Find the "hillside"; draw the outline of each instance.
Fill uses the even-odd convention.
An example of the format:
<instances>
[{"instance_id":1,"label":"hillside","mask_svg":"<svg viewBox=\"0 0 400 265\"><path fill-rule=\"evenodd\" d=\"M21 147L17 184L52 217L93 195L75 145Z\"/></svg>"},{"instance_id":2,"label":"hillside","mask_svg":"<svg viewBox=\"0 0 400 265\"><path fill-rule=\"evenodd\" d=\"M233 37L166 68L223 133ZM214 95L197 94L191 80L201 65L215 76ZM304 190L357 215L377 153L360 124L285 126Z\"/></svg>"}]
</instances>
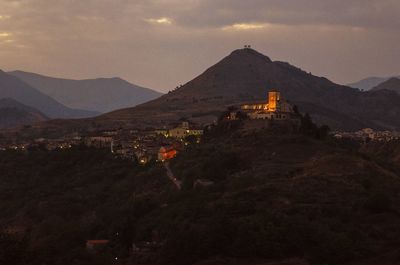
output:
<instances>
[{"instance_id":1,"label":"hillside","mask_svg":"<svg viewBox=\"0 0 400 265\"><path fill-rule=\"evenodd\" d=\"M145 167L111 158L106 152L81 147L50 152L32 150L27 153L2 152L0 158L0 178L1 213L0 225L23 235L23 244L15 238L0 237L0 244L9 250L0 253L0 258L12 260L12 265L49 264L109 264L118 256L118 264L200 265L243 264L255 265L372 264L390 265L397 263L400 232L400 189L399 168L391 167L337 143L317 140L304 135L267 131L243 134L237 129L240 124L233 126L220 126L208 131L201 144L190 146L171 163L172 170L183 183L183 190L179 191L166 177L165 169L160 165L152 164ZM97 255L89 255L84 248L86 239L110 239L110 245ZM209 187L193 186L199 178L214 182ZM140 248L132 254L132 242Z\"/></svg>"},{"instance_id":2,"label":"hillside","mask_svg":"<svg viewBox=\"0 0 400 265\"><path fill-rule=\"evenodd\" d=\"M0 70L0 98L12 98L23 104L34 108L38 110L43 113L50 118L80 118L93 116L97 113L88 111L68 108L55 100L32 87L15 77L4 72Z\"/></svg>"},{"instance_id":3,"label":"hillside","mask_svg":"<svg viewBox=\"0 0 400 265\"><path fill-rule=\"evenodd\" d=\"M7 98L2 98L0 101L0 128L9 128L18 126L23 125L29 125L38 122L48 120L46 116L39 111L31 107L29 107L18 102L13 99Z\"/></svg>"},{"instance_id":4,"label":"hillside","mask_svg":"<svg viewBox=\"0 0 400 265\"><path fill-rule=\"evenodd\" d=\"M252 49L242 49L235 51L199 76L178 89L153 101L133 108L116 111L98 117L93 121L101 125L115 122L116 124L139 125L164 124L182 117L190 118L199 122L212 122L216 117L227 105L240 103L244 101L265 100L268 90L277 89L281 91L282 96L299 106L301 111L309 111L318 123L324 123L336 129L354 130L365 127L382 128L400 128L400 122L397 118L400 113L400 96L393 93L382 92L378 91L362 93L355 89L335 84L327 79L315 76L285 62L274 61Z\"/></svg>"},{"instance_id":5,"label":"hillside","mask_svg":"<svg viewBox=\"0 0 400 265\"><path fill-rule=\"evenodd\" d=\"M400 94L400 79L398 78L391 78L386 81L373 88L372 91L384 90L384 89L396 92Z\"/></svg>"},{"instance_id":6,"label":"hillside","mask_svg":"<svg viewBox=\"0 0 400 265\"><path fill-rule=\"evenodd\" d=\"M17 77L38 90L48 95L65 105L72 108L83 109L102 113L109 112L118 109L132 107L156 98L162 95L162 94L153 90L135 85L119 78L104 78L81 80L75 80L56 78L20 71L14 71L9 73L10 74Z\"/></svg>"}]
</instances>

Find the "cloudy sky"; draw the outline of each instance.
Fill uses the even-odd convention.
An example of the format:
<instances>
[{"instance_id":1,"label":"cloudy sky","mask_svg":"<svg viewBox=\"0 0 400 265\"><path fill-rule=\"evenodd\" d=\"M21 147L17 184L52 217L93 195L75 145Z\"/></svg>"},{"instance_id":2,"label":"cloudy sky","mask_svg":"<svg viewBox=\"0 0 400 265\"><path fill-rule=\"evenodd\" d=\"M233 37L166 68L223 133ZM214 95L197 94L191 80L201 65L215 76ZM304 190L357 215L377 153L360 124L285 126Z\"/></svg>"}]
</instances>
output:
<instances>
[{"instance_id":1,"label":"cloudy sky","mask_svg":"<svg viewBox=\"0 0 400 265\"><path fill-rule=\"evenodd\" d=\"M325 76L338 83L346 83L370 76L400 75L400 0L181 0L0 0L0 68L4 70L20 69L54 76L79 79L84 78L120 76L134 83L161 91L167 91L179 84L187 82L227 55L233 50L248 44L275 60L287 61L314 74Z\"/></svg>"}]
</instances>

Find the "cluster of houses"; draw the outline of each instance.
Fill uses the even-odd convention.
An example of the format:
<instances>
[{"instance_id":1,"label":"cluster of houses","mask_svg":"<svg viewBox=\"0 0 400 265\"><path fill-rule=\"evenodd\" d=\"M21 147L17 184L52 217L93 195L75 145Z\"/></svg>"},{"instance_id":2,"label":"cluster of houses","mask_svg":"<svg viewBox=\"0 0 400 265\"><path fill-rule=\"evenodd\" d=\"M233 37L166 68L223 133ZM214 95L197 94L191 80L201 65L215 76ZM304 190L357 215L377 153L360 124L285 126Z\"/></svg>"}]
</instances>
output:
<instances>
[{"instance_id":1,"label":"cluster of houses","mask_svg":"<svg viewBox=\"0 0 400 265\"><path fill-rule=\"evenodd\" d=\"M400 139L400 133L396 131L376 131L370 128L364 128L364 129L354 132L336 132L333 134L335 138L340 139L349 139L356 140L362 142L376 141L383 142L387 142Z\"/></svg>"},{"instance_id":2,"label":"cluster of houses","mask_svg":"<svg viewBox=\"0 0 400 265\"><path fill-rule=\"evenodd\" d=\"M79 145L83 145L95 148L107 148L116 156L137 161L142 164L145 164L152 160L165 161L174 157L189 144L189 137L198 142L203 134L203 129L187 121L183 121L179 124L172 124L168 127L156 129L140 130L119 130L92 132L85 135L74 134L55 139L38 138L33 140L21 141L16 140L5 143L0 142L0 150L12 149L15 150L28 150L29 148L40 147L48 150L63 149L67 149ZM237 106L224 119L232 122L234 120L245 119L244 127L255 129L268 127L272 124L279 124L288 128L298 128L300 125L300 116L293 106L286 100L282 98L280 92L274 90L268 92L268 100L260 102L243 103ZM388 141L400 138L400 134L396 132L384 131L375 131L368 128L355 132L338 132L334 133L334 137L339 138L349 138L362 141Z\"/></svg>"},{"instance_id":3,"label":"cluster of houses","mask_svg":"<svg viewBox=\"0 0 400 265\"><path fill-rule=\"evenodd\" d=\"M142 164L145 164L152 160L164 161L172 158L189 143L187 139L191 135L198 143L204 130L186 121L184 121L179 124L172 124L169 128L141 130L119 130L94 132L83 135L74 134L65 136L61 138L53 139L39 138L31 140L15 140L4 143L0 143L0 150L27 150L31 148L40 148L48 150L65 149L71 148L74 146L83 145L95 148L104 148L108 149L116 156L127 159L135 160Z\"/></svg>"}]
</instances>

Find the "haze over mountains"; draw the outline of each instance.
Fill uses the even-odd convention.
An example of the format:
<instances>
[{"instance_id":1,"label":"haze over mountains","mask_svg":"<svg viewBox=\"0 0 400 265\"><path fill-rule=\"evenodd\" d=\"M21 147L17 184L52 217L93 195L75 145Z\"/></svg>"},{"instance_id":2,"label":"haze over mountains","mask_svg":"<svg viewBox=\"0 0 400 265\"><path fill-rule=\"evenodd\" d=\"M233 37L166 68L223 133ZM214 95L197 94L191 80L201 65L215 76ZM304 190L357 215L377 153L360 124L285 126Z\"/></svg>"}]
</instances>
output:
<instances>
[{"instance_id":1,"label":"haze over mountains","mask_svg":"<svg viewBox=\"0 0 400 265\"><path fill-rule=\"evenodd\" d=\"M50 118L77 118L90 117L95 115L98 113L85 110L75 109L67 107L45 94L27 84L19 79L0 70L0 98L11 98L25 105L29 106L38 110L43 113Z\"/></svg>"},{"instance_id":2,"label":"haze over mountains","mask_svg":"<svg viewBox=\"0 0 400 265\"><path fill-rule=\"evenodd\" d=\"M380 91L364 92L334 83L325 78L315 76L285 62L274 61L252 49L241 49L235 51L218 63L207 70L202 74L178 89L153 101L131 108L112 112L98 117L92 120L97 126L108 126L113 125L140 127L166 125L181 118L188 118L201 123L211 122L230 105L247 101L266 100L267 90L276 89L281 91L283 96L299 106L301 111L311 113L314 120L320 123L329 125L332 129L353 130L368 127L379 129L389 129L400 128L400 121L398 117L400 113L400 96L396 93L389 91Z\"/></svg>"},{"instance_id":3,"label":"haze over mountains","mask_svg":"<svg viewBox=\"0 0 400 265\"><path fill-rule=\"evenodd\" d=\"M14 71L9 73L45 94L50 96L61 103L72 108L83 109L96 112L103 113L118 109L135 106L156 98L162 95L161 93L150 89L141 87L130 83L120 78L104 78L80 80L75 80L55 78L27 72L19 71Z\"/></svg>"},{"instance_id":4,"label":"haze over mountains","mask_svg":"<svg viewBox=\"0 0 400 265\"><path fill-rule=\"evenodd\" d=\"M362 89L360 90L368 91L372 89L382 83L390 79L392 77L369 77L367 78L366 78L354 83L353 83L347 85L354 88ZM397 78L400 78L400 76L397 76Z\"/></svg>"},{"instance_id":5,"label":"haze over mountains","mask_svg":"<svg viewBox=\"0 0 400 265\"><path fill-rule=\"evenodd\" d=\"M26 125L31 124L37 122L48 120L48 118L42 113L36 109L22 104L13 99L9 98L0 98L0 128L7 128L22 125Z\"/></svg>"},{"instance_id":6,"label":"haze over mountains","mask_svg":"<svg viewBox=\"0 0 400 265\"><path fill-rule=\"evenodd\" d=\"M400 94L400 79L398 78L391 78L386 81L380 84L372 89L373 91L384 90L384 89L394 91Z\"/></svg>"}]
</instances>

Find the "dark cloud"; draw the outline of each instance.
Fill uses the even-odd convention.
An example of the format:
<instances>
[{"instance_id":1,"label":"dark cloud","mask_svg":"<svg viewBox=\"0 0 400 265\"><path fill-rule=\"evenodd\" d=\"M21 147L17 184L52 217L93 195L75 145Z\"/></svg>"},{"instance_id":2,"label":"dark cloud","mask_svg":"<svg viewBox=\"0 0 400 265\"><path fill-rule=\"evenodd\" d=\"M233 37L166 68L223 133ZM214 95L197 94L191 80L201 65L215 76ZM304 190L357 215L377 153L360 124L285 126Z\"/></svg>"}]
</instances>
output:
<instances>
[{"instance_id":1,"label":"dark cloud","mask_svg":"<svg viewBox=\"0 0 400 265\"><path fill-rule=\"evenodd\" d=\"M400 67L400 56L398 46L400 39L400 1L396 0L284 0L84 0L0 0L0 68L29 70L47 74L69 77L121 76L135 82L165 91L192 78L232 50L248 43L273 58L292 62L314 73L327 76L339 82L347 82L369 75L388 75L396 73Z\"/></svg>"}]
</instances>

